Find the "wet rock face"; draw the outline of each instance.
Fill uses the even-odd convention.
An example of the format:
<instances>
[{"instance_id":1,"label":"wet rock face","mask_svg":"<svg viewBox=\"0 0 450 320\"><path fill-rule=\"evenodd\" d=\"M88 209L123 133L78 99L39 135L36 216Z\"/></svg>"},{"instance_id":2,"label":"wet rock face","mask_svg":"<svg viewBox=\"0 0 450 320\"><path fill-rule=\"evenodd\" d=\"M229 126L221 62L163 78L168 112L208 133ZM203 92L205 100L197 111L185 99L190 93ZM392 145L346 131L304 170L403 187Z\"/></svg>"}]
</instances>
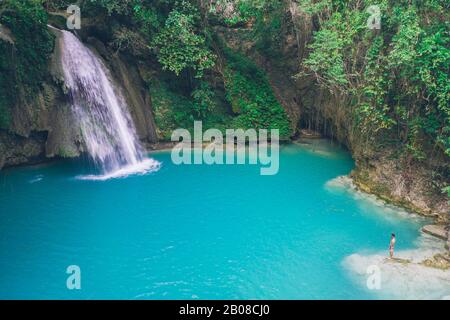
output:
<instances>
[{"instance_id":1,"label":"wet rock face","mask_svg":"<svg viewBox=\"0 0 450 320\"><path fill-rule=\"evenodd\" d=\"M368 160L364 163L357 161L357 167L352 174L353 179L356 185L361 189L366 192L372 193L387 201L403 207L426 216L437 218L437 222L445 225L450 223L448 208L448 199L447 195L441 192L441 189L432 178L433 174L442 170L442 167L429 163L425 163L410 165L394 159L390 159L388 153L383 156L379 155Z\"/></svg>"},{"instance_id":2,"label":"wet rock face","mask_svg":"<svg viewBox=\"0 0 450 320\"><path fill-rule=\"evenodd\" d=\"M4 167L22 165L20 164L37 163L43 161L45 158L45 143L47 136L46 132L34 133L27 138L2 132L0 132L0 168Z\"/></svg>"},{"instance_id":3,"label":"wet rock face","mask_svg":"<svg viewBox=\"0 0 450 320\"><path fill-rule=\"evenodd\" d=\"M442 225L427 225L422 228L422 230L423 232L434 236L443 240L447 241L448 237L448 231L446 230L446 226Z\"/></svg>"},{"instance_id":4,"label":"wet rock face","mask_svg":"<svg viewBox=\"0 0 450 320\"><path fill-rule=\"evenodd\" d=\"M156 143L158 139L156 132L156 127L152 110L151 98L144 82L140 76L138 69L133 63L127 61L124 57L117 55L111 57L111 68L123 90L132 118L133 118L137 133L141 141L152 143Z\"/></svg>"},{"instance_id":5,"label":"wet rock face","mask_svg":"<svg viewBox=\"0 0 450 320\"><path fill-rule=\"evenodd\" d=\"M10 31L10 30L5 27L1 25L0 26L0 41L4 41L12 45L14 45L15 41L13 36Z\"/></svg>"},{"instance_id":6,"label":"wet rock face","mask_svg":"<svg viewBox=\"0 0 450 320\"><path fill-rule=\"evenodd\" d=\"M446 255L441 254L437 254L437 255L423 261L422 264L428 267L444 270L449 270L450 268L450 258Z\"/></svg>"},{"instance_id":7,"label":"wet rock face","mask_svg":"<svg viewBox=\"0 0 450 320\"><path fill-rule=\"evenodd\" d=\"M40 90L31 98L26 95L23 88L18 88L15 105L11 106L11 123L8 130L0 130L0 169L5 166L12 166L40 162L53 157L75 157L81 154L79 133L73 126L74 121L64 92L62 71L59 63L60 45L59 32L53 32L55 36L55 48L49 63L50 76L41 86Z\"/></svg>"}]
</instances>

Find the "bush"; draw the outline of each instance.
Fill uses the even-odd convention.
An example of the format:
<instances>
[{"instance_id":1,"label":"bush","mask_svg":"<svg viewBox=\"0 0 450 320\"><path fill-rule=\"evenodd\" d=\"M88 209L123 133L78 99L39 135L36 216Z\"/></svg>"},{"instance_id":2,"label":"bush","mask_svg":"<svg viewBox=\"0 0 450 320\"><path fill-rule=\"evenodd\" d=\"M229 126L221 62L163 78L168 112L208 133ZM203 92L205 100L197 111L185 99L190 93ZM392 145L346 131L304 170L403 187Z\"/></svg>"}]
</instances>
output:
<instances>
[{"instance_id":1,"label":"bush","mask_svg":"<svg viewBox=\"0 0 450 320\"><path fill-rule=\"evenodd\" d=\"M251 128L258 129L279 129L281 139L287 139L291 136L290 122L284 109L275 97L273 92L263 71L250 61L239 54L235 53L228 49L225 49L228 63L224 73L224 79L227 99L231 105L233 112L238 115L233 122L233 127L238 128L247 129Z\"/></svg>"},{"instance_id":2,"label":"bush","mask_svg":"<svg viewBox=\"0 0 450 320\"><path fill-rule=\"evenodd\" d=\"M215 55L209 49L206 44L206 38L197 32L196 27L196 19L198 19L198 12L193 9L189 10L183 9L175 9L171 11L161 31L157 34L152 43L152 46L157 49L158 60L165 70L169 70L178 75L184 70L194 70L195 78L202 78L205 70L210 69L214 66Z\"/></svg>"},{"instance_id":3,"label":"bush","mask_svg":"<svg viewBox=\"0 0 450 320\"><path fill-rule=\"evenodd\" d=\"M347 106L347 127L355 127L355 137L364 140L367 148L376 145L383 145L389 140L395 140L405 155L417 160L423 160L436 154L446 153L450 156L450 32L448 1L433 0L406 2L380 1L374 3L380 6L382 14L382 26L380 30L369 30L366 25L369 15L365 10L375 2L369 0L361 1L346 1L324 0L319 1L301 0L300 9L315 16L320 25L309 48L311 51L304 64L307 73L314 74L321 85L331 91L351 98L352 103Z\"/></svg>"}]
</instances>

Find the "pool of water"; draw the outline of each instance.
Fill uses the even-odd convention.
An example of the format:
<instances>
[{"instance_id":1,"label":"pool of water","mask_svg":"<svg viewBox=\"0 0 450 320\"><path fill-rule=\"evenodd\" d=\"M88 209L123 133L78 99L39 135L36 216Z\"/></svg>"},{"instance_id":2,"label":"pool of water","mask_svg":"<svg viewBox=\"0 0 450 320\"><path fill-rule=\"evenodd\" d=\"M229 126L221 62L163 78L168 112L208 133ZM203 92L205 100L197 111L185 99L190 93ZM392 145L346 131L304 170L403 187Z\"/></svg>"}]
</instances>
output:
<instances>
[{"instance_id":1,"label":"pool of water","mask_svg":"<svg viewBox=\"0 0 450 320\"><path fill-rule=\"evenodd\" d=\"M280 172L274 176L261 176L257 165L173 165L168 151L149 155L162 163L160 170L146 175L100 181L83 180L76 178L91 171L90 166L79 161L59 161L44 165L3 170L0 174L0 298L75 299L354 299L371 299L380 297L353 278L343 260L356 253L386 252L391 232L397 233L397 250L414 250L418 236L421 219L411 219L366 199L334 186L333 179L349 173L355 164L347 152L326 142L319 141L309 145L289 145L280 147ZM81 270L81 290L68 290L66 286L66 267L77 264Z\"/></svg>"}]
</instances>

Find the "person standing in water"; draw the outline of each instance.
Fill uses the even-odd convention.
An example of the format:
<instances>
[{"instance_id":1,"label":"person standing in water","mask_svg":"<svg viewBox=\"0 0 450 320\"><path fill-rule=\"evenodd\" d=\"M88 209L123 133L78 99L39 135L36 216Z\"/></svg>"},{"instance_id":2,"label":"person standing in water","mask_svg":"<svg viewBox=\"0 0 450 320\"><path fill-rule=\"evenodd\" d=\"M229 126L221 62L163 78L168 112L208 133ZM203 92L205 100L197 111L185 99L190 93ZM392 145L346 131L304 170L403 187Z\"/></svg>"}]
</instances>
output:
<instances>
[{"instance_id":1,"label":"person standing in water","mask_svg":"<svg viewBox=\"0 0 450 320\"><path fill-rule=\"evenodd\" d=\"M394 248L396 240L395 234L393 232L391 235L390 245L389 247L390 257L393 258L394 254Z\"/></svg>"}]
</instances>

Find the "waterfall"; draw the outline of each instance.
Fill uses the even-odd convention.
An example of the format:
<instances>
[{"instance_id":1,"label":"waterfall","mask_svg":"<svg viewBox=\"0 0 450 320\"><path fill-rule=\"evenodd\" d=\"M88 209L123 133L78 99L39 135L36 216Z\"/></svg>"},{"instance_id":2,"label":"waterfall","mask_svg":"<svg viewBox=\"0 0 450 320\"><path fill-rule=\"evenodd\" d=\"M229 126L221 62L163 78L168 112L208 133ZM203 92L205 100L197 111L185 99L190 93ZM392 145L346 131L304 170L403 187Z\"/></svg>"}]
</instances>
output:
<instances>
[{"instance_id":1,"label":"waterfall","mask_svg":"<svg viewBox=\"0 0 450 320\"><path fill-rule=\"evenodd\" d=\"M109 71L100 59L73 34L67 31L62 31L62 64L65 82L71 102L73 111L87 150L90 156L102 171L102 176L90 176L86 178L105 179L137 173L147 172L158 167L159 163L151 159L146 159L141 145L138 139L134 125L119 87L115 85Z\"/></svg>"}]
</instances>

